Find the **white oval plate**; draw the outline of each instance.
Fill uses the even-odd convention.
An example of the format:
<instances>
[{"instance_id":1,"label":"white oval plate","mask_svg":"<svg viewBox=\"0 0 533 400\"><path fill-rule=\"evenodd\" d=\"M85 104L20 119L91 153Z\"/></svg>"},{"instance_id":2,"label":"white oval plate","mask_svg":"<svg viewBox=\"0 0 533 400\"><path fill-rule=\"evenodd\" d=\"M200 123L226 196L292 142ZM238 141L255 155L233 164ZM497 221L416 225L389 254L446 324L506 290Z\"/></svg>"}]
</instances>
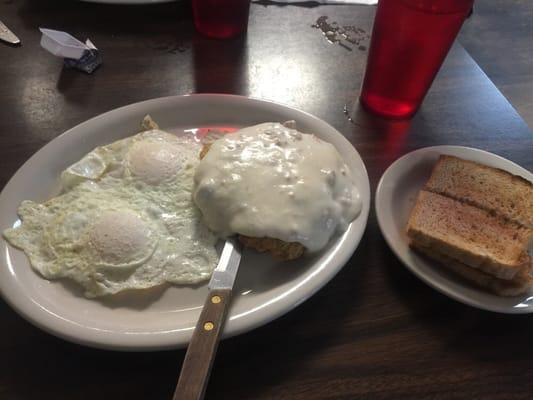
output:
<instances>
[{"instance_id":1,"label":"white oval plate","mask_svg":"<svg viewBox=\"0 0 533 400\"><path fill-rule=\"evenodd\" d=\"M57 193L60 172L95 147L137 133L143 116L149 113L162 129L178 132L200 127L241 127L269 121L295 120L299 130L313 133L335 146L353 172L362 196L363 206L362 213L342 236L335 237L321 253L293 262L279 265L268 256L245 252L235 287L235 297L225 329L226 338L260 326L284 314L310 297L334 276L344 265L357 247L366 225L370 204L370 191L367 173L361 157L344 136L322 120L301 111L270 102L230 95L190 95L155 99L126 106L98 116L71 129L49 143L28 160L11 179L0 195L0 231L17 222L17 207L23 199L43 201ZM28 320L43 329L62 338L85 345L116 350L149 350L184 347L188 342L207 293L206 285L195 287L166 287L115 295L101 300L86 300L75 285L56 281L47 281L34 272L23 252L10 247L2 237L0 241L0 291L9 304Z\"/></svg>"},{"instance_id":2,"label":"white oval plate","mask_svg":"<svg viewBox=\"0 0 533 400\"><path fill-rule=\"evenodd\" d=\"M411 271L427 284L448 296L465 304L491 311L505 313L528 313L533 312L533 292L515 297L500 297L489 293L470 285L459 278L454 276L437 263L419 255L409 248L405 228L412 208L414 204L418 193L430 176L433 167L441 154L452 155L502 169L533 182L533 175L525 169L510 161L494 154L482 150L459 146L436 146L417 150L407 154L397 160L385 171L378 185L375 202L378 223L387 242L393 251L405 265Z\"/></svg>"}]
</instances>

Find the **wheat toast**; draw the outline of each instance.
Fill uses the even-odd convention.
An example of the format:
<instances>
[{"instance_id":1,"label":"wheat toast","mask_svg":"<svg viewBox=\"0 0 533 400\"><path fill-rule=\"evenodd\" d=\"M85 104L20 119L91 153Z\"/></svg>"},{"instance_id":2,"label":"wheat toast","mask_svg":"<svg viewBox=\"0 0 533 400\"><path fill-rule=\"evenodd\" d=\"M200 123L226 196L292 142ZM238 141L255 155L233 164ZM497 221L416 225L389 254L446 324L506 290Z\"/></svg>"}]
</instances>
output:
<instances>
[{"instance_id":1,"label":"wheat toast","mask_svg":"<svg viewBox=\"0 0 533 400\"><path fill-rule=\"evenodd\" d=\"M506 171L448 155L441 155L433 170L430 178L423 189L444 195L478 207L509 220L533 230L533 184L522 177L511 174Z\"/></svg>"},{"instance_id":2,"label":"wheat toast","mask_svg":"<svg viewBox=\"0 0 533 400\"><path fill-rule=\"evenodd\" d=\"M407 225L407 236L417 245L435 250L469 266L480 270L497 278L509 280L522 270L528 270L531 266L531 260L527 252L528 241L531 234L531 230L507 220L493 216L491 213L460 201L438 194L422 190L419 194Z\"/></svg>"}]
</instances>

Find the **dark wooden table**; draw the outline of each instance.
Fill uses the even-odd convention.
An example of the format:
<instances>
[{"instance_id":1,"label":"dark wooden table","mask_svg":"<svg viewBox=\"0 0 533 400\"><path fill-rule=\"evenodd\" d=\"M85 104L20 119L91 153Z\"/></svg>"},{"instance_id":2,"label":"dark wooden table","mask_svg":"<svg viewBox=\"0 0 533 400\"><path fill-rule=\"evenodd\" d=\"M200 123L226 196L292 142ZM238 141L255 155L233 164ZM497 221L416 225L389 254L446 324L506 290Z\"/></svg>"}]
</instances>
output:
<instances>
[{"instance_id":1,"label":"dark wooden table","mask_svg":"<svg viewBox=\"0 0 533 400\"><path fill-rule=\"evenodd\" d=\"M275 100L308 111L329 122L347 137L360 152L368 168L373 191L381 174L397 157L413 149L437 144L458 144L488 149L533 170L533 136L514 110L459 44L453 48L420 112L411 122L389 122L366 114L356 107L368 41L349 49L326 41L319 30L310 27L321 15L329 16L329 21L370 30L374 8L361 6L326 6L310 8L264 3L252 5L248 37L227 41L211 41L194 34L188 4L127 7L87 4L74 1L4 0L0 3L0 19L13 29L25 43L20 49L0 45L0 186L41 146L75 124L119 106L153 97L199 92L233 93ZM331 282L303 305L268 325L222 342L207 393L207 399L474 399L529 399L533 397L533 323L531 316L498 315L465 306L438 294L409 273L389 250L377 226L375 213L371 211L367 231L352 259ZM170 399L183 358L184 350L152 353L117 353L81 347L50 336L33 327L0 301L0 399ZM90 37L103 53L104 65L92 76L63 68L60 61L39 48L39 26L65 30L80 38ZM343 112L345 105L354 122L350 122Z\"/></svg>"}]
</instances>

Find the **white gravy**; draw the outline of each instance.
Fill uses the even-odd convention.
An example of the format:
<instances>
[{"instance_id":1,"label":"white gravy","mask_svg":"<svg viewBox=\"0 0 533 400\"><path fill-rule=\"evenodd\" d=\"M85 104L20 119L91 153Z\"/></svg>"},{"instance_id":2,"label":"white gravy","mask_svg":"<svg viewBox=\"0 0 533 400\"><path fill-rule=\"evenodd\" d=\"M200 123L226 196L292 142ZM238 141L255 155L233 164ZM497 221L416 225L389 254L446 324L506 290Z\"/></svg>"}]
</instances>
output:
<instances>
[{"instance_id":1,"label":"white gravy","mask_svg":"<svg viewBox=\"0 0 533 400\"><path fill-rule=\"evenodd\" d=\"M310 251L317 251L324 247L335 232L342 232L360 212L362 206L359 193L351 173L334 146L311 135L302 133L278 123L265 123L245 128L216 140L197 168L195 175L194 201L201 211L208 227L220 236L225 237L236 233L253 237L268 237L290 242L299 242Z\"/></svg>"}]
</instances>

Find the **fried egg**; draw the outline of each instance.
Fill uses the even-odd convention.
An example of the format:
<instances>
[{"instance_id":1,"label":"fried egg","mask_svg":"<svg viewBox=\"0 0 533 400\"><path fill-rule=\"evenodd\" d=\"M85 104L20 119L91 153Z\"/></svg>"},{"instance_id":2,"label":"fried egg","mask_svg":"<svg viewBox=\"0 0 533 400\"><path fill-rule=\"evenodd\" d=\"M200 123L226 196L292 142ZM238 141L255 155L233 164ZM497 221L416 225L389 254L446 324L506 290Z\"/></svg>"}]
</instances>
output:
<instances>
[{"instance_id":1,"label":"fried egg","mask_svg":"<svg viewBox=\"0 0 533 400\"><path fill-rule=\"evenodd\" d=\"M201 221L200 214L192 200L193 178L201 145L191 137L174 135L157 129L152 129L95 149L61 174L62 193L42 204L25 200L19 207L20 224L3 232L11 244L23 250L28 257L33 268L47 279L69 278L83 285L87 298L112 294L128 289L144 289L168 282L174 284L194 284L208 279L218 260L215 244L217 239Z\"/></svg>"}]
</instances>

